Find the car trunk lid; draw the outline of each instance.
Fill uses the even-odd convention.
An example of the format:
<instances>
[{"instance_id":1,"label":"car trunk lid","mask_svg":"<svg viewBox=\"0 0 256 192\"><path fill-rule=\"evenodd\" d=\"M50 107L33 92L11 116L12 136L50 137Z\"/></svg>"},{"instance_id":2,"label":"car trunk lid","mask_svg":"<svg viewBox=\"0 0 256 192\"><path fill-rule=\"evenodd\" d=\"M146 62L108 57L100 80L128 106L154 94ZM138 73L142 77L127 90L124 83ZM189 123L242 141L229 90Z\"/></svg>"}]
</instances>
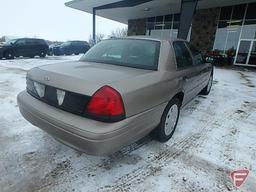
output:
<instances>
[{"instance_id":1,"label":"car trunk lid","mask_svg":"<svg viewBox=\"0 0 256 192\"><path fill-rule=\"evenodd\" d=\"M153 72L153 71L120 66L98 63L87 62L75 61L70 61L72 62L67 62L43 66L35 68L29 71L28 78L41 83L47 85L57 88L89 96L93 95L98 89L105 85L110 85L114 83L122 81L126 79L130 79L138 76Z\"/></svg>"}]
</instances>

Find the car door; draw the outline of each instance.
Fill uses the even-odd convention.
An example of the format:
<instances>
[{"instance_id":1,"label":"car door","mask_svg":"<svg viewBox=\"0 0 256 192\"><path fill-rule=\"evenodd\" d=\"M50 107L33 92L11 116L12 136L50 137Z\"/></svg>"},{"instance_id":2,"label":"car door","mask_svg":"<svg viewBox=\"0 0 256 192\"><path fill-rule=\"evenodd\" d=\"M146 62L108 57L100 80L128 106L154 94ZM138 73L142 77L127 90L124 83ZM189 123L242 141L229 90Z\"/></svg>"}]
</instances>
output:
<instances>
[{"instance_id":1,"label":"car door","mask_svg":"<svg viewBox=\"0 0 256 192\"><path fill-rule=\"evenodd\" d=\"M185 104L195 97L197 93L196 94L197 80L198 70L194 67L192 58L191 54L184 41L174 41L173 44L173 46L176 58L177 67L177 71L181 77L183 82L184 100L184 104Z\"/></svg>"},{"instance_id":2,"label":"car door","mask_svg":"<svg viewBox=\"0 0 256 192\"><path fill-rule=\"evenodd\" d=\"M25 55L27 51L26 40L24 39L19 39L19 41L18 39L14 45L16 47L14 48L15 52L15 55L18 56L25 56Z\"/></svg>"},{"instance_id":3,"label":"car door","mask_svg":"<svg viewBox=\"0 0 256 192\"><path fill-rule=\"evenodd\" d=\"M26 40L27 50L27 56L33 56L37 55L37 50L36 52L37 49L36 40L32 39L28 39Z\"/></svg>"},{"instance_id":4,"label":"car door","mask_svg":"<svg viewBox=\"0 0 256 192\"><path fill-rule=\"evenodd\" d=\"M65 51L64 50L65 54L70 55L74 53L74 47L73 42L66 42L66 45L64 49Z\"/></svg>"},{"instance_id":5,"label":"car door","mask_svg":"<svg viewBox=\"0 0 256 192\"><path fill-rule=\"evenodd\" d=\"M72 42L72 52L76 54L76 53L80 53L80 46L79 42Z\"/></svg>"},{"instance_id":6,"label":"car door","mask_svg":"<svg viewBox=\"0 0 256 192\"><path fill-rule=\"evenodd\" d=\"M186 44L190 51L193 59L193 64L195 67L198 73L196 81L197 81L197 85L196 89L197 94L207 85L212 69L212 65L210 64L205 62L202 55L200 51L195 48L194 46L187 42L186 43Z\"/></svg>"}]
</instances>

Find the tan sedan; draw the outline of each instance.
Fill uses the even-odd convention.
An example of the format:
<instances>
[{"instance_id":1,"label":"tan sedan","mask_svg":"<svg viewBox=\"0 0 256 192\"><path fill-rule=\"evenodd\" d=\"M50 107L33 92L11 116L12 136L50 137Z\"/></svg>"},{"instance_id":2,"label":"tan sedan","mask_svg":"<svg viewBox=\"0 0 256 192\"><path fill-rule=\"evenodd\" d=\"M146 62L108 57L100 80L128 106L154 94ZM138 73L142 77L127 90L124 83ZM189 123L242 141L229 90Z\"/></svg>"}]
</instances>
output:
<instances>
[{"instance_id":1,"label":"tan sedan","mask_svg":"<svg viewBox=\"0 0 256 192\"><path fill-rule=\"evenodd\" d=\"M213 68L211 64L205 63L200 53L186 41L178 40L171 41L144 37L130 37L122 39L113 39L102 41L89 50L79 61L75 61L38 67L29 71L27 75L27 90L22 92L18 96L18 103L21 114L34 125L44 130L61 142L69 146L89 154L98 155L110 154L129 144L133 143L151 132L159 141L164 142L171 138L176 128L181 108L200 93L209 94L212 85L213 75Z\"/></svg>"}]
</instances>

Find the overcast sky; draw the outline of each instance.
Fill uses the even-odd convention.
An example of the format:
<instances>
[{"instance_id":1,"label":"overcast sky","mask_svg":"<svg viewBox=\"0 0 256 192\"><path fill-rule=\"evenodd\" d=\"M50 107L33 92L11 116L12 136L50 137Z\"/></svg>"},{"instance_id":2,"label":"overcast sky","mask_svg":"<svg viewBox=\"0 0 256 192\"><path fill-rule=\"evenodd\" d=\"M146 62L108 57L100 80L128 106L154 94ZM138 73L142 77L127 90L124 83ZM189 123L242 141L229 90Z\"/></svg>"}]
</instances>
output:
<instances>
[{"instance_id":1,"label":"overcast sky","mask_svg":"<svg viewBox=\"0 0 256 192\"><path fill-rule=\"evenodd\" d=\"M0 37L6 35L6 36L27 37L34 37L43 38L49 40L57 40L61 41L72 40L87 40L92 32L92 15L67 7L63 4L69 0L0 0ZM109 20L97 17L97 33L102 33L108 35L110 34L112 30L119 28L124 28L126 25Z\"/></svg>"}]
</instances>

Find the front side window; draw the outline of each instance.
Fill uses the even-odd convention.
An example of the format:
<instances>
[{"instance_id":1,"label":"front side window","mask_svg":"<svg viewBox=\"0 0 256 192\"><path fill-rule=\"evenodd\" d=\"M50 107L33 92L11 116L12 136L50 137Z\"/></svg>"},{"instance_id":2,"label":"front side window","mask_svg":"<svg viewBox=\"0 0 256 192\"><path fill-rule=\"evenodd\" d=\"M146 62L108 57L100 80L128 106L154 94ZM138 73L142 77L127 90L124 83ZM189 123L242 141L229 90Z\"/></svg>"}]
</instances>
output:
<instances>
[{"instance_id":1,"label":"front side window","mask_svg":"<svg viewBox=\"0 0 256 192\"><path fill-rule=\"evenodd\" d=\"M184 42L182 41L175 41L177 42L173 42L173 47L175 52L177 65L177 68L185 68L193 66L193 64L191 56Z\"/></svg>"},{"instance_id":2,"label":"front side window","mask_svg":"<svg viewBox=\"0 0 256 192\"><path fill-rule=\"evenodd\" d=\"M153 70L157 70L159 57L160 46L160 42L156 41L148 40L126 39L113 39L109 40L102 41L90 49L81 59L81 61L85 61L116 65L136 68Z\"/></svg>"},{"instance_id":3,"label":"front side window","mask_svg":"<svg viewBox=\"0 0 256 192\"><path fill-rule=\"evenodd\" d=\"M17 41L16 44L21 46L26 45L26 39L21 39Z\"/></svg>"}]
</instances>

